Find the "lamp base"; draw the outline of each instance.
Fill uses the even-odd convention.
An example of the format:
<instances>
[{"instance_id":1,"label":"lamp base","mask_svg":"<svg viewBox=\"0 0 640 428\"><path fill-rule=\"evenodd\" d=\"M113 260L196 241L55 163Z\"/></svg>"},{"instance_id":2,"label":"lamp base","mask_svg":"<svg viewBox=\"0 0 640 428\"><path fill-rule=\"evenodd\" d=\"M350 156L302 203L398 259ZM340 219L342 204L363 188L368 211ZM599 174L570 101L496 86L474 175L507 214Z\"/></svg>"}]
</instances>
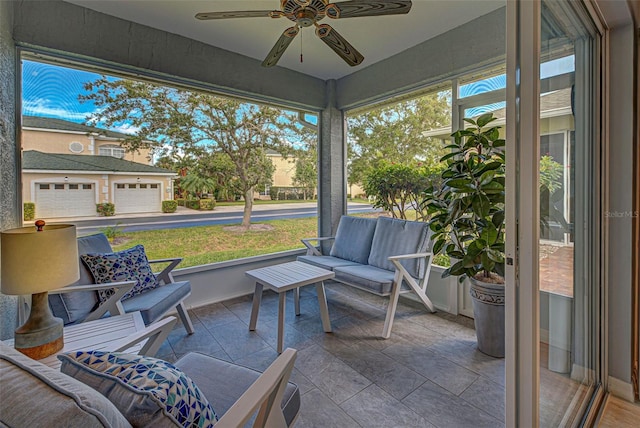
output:
<instances>
[{"instance_id":1,"label":"lamp base","mask_svg":"<svg viewBox=\"0 0 640 428\"><path fill-rule=\"evenodd\" d=\"M61 319L53 317L48 304L48 292L32 294L32 302L30 316L26 323L20 327L15 332L15 339L14 343L15 349L28 356L34 359L41 359L54 354L62 349L64 344L63 337L63 323Z\"/></svg>"}]
</instances>

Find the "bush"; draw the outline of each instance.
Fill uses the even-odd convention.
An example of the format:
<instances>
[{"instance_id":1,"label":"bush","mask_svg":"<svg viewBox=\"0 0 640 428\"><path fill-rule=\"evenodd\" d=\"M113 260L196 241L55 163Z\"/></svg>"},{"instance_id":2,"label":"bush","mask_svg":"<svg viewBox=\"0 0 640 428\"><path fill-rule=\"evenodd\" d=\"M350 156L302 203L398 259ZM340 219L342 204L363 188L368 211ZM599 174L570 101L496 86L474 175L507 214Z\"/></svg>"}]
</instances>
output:
<instances>
[{"instance_id":1,"label":"bush","mask_svg":"<svg viewBox=\"0 0 640 428\"><path fill-rule=\"evenodd\" d=\"M114 216L115 214L115 205L112 203L104 202L106 203L102 203L96 204L96 210L99 216Z\"/></svg>"},{"instance_id":2,"label":"bush","mask_svg":"<svg viewBox=\"0 0 640 428\"><path fill-rule=\"evenodd\" d=\"M200 209L203 210L213 210L215 207L216 203L215 199L201 199L200 202Z\"/></svg>"},{"instance_id":3,"label":"bush","mask_svg":"<svg viewBox=\"0 0 640 428\"><path fill-rule=\"evenodd\" d=\"M190 209L199 210L200 208L200 201L198 200L186 200L185 202L185 206Z\"/></svg>"},{"instance_id":4,"label":"bush","mask_svg":"<svg viewBox=\"0 0 640 428\"><path fill-rule=\"evenodd\" d=\"M35 203L31 202L25 202L23 205L23 217L24 221L30 221L35 219Z\"/></svg>"},{"instance_id":5,"label":"bush","mask_svg":"<svg viewBox=\"0 0 640 428\"><path fill-rule=\"evenodd\" d=\"M164 200L166 201L162 201L162 212L165 213L172 213L176 212L178 206L178 202L174 200Z\"/></svg>"},{"instance_id":6,"label":"bush","mask_svg":"<svg viewBox=\"0 0 640 428\"><path fill-rule=\"evenodd\" d=\"M274 186L270 188L270 196L272 200L303 200L306 194L311 200L313 197L313 189L310 189L302 187L282 187Z\"/></svg>"},{"instance_id":7,"label":"bush","mask_svg":"<svg viewBox=\"0 0 640 428\"><path fill-rule=\"evenodd\" d=\"M180 206L184 207L186 202L186 200L182 198L179 198L175 200L178 206Z\"/></svg>"},{"instance_id":8,"label":"bush","mask_svg":"<svg viewBox=\"0 0 640 428\"><path fill-rule=\"evenodd\" d=\"M120 226L121 222L119 222L115 224L115 225L102 228L100 230L107 238L111 243L115 243L114 242L122 233L122 229Z\"/></svg>"}]
</instances>

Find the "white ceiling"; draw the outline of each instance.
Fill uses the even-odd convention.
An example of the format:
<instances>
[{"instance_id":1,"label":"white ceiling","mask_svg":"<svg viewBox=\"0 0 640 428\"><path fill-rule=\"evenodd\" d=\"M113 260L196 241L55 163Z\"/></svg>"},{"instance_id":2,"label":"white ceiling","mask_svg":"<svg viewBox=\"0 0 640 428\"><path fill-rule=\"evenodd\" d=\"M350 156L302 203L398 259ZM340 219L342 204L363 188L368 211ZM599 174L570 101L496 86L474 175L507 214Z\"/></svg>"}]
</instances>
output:
<instances>
[{"instance_id":1,"label":"white ceiling","mask_svg":"<svg viewBox=\"0 0 640 428\"><path fill-rule=\"evenodd\" d=\"M396 15L377 17L364 17L336 20L325 18L321 23L328 23L364 55L365 59L361 65L351 68L326 45L316 37L313 28L303 29L279 61L278 65L323 79L339 78L382 60L436 36L505 5L507 0L414 0L411 11L406 15ZM279 9L280 0L201 0L197 1L119 0L65 0L72 3L124 19L183 36L261 60L265 57L284 30L293 24L288 19L254 18L241 18L206 21L195 20L194 15L199 12ZM304 53L304 62L300 63L300 49Z\"/></svg>"}]
</instances>

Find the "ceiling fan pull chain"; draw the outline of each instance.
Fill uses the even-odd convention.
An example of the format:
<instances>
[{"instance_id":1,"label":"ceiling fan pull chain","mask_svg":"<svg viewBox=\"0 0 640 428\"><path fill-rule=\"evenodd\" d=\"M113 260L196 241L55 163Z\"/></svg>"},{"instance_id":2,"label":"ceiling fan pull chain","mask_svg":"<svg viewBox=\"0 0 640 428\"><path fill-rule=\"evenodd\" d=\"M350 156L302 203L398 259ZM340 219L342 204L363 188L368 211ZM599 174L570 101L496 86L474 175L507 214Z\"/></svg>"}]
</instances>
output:
<instances>
[{"instance_id":1,"label":"ceiling fan pull chain","mask_svg":"<svg viewBox=\"0 0 640 428\"><path fill-rule=\"evenodd\" d=\"M303 48L302 41L303 37L303 33L301 30L300 35L300 63L303 63Z\"/></svg>"}]
</instances>

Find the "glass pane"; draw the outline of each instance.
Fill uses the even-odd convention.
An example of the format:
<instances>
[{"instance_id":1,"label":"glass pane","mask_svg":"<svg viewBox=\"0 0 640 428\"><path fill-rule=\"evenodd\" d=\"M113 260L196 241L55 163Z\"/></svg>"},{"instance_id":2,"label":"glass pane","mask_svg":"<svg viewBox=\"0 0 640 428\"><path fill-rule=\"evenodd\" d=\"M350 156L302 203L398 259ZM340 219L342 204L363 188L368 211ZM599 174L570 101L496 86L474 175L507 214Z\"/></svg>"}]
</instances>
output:
<instances>
[{"instance_id":1,"label":"glass pane","mask_svg":"<svg viewBox=\"0 0 640 428\"><path fill-rule=\"evenodd\" d=\"M540 146L539 161L540 183L540 248L539 277L540 307L540 425L544 427L571 426L579 421L593 392L597 377L596 352L596 332L593 321L597 316L597 276L593 269L597 264L593 227L594 204L597 199L594 187L596 142L593 130L595 119L595 36L579 2L565 3L550 1L543 2L542 13L541 87L544 92L540 97Z\"/></svg>"}]
</instances>

